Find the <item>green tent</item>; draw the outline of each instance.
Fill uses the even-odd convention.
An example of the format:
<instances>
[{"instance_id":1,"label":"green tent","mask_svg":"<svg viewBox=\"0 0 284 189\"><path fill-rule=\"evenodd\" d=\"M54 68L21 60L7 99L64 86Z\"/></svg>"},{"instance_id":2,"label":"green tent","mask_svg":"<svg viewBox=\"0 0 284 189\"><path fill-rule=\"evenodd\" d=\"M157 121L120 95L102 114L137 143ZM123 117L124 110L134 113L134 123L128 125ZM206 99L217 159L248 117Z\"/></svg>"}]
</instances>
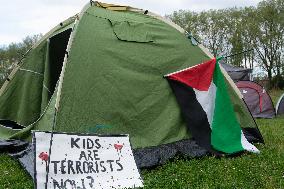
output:
<instances>
[{"instance_id":1,"label":"green tent","mask_svg":"<svg viewBox=\"0 0 284 189\"><path fill-rule=\"evenodd\" d=\"M201 63L212 58L211 54L201 45L192 44L185 31L173 23L148 11L125 6L119 6L95 2L91 2L83 8L80 14L74 16L61 23L44 36L23 58L14 69L0 91L0 139L13 139L31 141L31 130L51 131L54 125L54 131L63 132L109 134L129 134L132 146L141 156L150 154L160 158L165 158L163 154L156 151L166 147L180 148L193 138L187 128L174 94L163 75ZM238 120L246 134L252 138L262 140L254 121L246 107L227 75L226 81ZM198 151L197 147L190 150Z\"/></svg>"}]
</instances>

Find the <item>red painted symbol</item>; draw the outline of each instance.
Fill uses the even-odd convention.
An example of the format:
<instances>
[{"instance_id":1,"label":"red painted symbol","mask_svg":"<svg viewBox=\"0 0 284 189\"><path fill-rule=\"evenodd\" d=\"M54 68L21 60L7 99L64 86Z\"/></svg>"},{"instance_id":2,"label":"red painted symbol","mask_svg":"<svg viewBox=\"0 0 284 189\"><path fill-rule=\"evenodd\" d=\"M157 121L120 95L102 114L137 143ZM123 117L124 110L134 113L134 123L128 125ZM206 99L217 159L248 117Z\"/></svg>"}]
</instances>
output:
<instances>
[{"instance_id":1,"label":"red painted symbol","mask_svg":"<svg viewBox=\"0 0 284 189\"><path fill-rule=\"evenodd\" d=\"M48 157L49 157L47 153L45 152L41 152L39 156L38 157L44 161L48 162L46 161L48 161Z\"/></svg>"},{"instance_id":2,"label":"red painted symbol","mask_svg":"<svg viewBox=\"0 0 284 189\"><path fill-rule=\"evenodd\" d=\"M119 144L114 144L114 148L118 151L122 151L121 150L123 147L123 145Z\"/></svg>"}]
</instances>

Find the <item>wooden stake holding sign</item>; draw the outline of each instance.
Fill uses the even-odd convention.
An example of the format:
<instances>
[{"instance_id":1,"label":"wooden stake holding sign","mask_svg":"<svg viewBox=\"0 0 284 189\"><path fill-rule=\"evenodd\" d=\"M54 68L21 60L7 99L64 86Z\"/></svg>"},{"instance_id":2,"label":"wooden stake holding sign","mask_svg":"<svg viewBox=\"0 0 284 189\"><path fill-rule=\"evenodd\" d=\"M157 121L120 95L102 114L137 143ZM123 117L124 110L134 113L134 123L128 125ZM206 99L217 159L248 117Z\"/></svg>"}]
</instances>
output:
<instances>
[{"instance_id":1,"label":"wooden stake holding sign","mask_svg":"<svg viewBox=\"0 0 284 189\"><path fill-rule=\"evenodd\" d=\"M51 132L33 132L33 142L35 149L35 188L42 189L46 188L51 189L67 189L71 188L78 189L97 189L120 188L126 188L143 187L143 182L141 178L134 159L128 135L105 136L93 135L81 135L62 133L53 133L53 140L51 148L51 154L48 154L51 135ZM47 178L46 176L47 170L49 170ZM48 164L49 159L49 168L47 168Z\"/></svg>"}]
</instances>

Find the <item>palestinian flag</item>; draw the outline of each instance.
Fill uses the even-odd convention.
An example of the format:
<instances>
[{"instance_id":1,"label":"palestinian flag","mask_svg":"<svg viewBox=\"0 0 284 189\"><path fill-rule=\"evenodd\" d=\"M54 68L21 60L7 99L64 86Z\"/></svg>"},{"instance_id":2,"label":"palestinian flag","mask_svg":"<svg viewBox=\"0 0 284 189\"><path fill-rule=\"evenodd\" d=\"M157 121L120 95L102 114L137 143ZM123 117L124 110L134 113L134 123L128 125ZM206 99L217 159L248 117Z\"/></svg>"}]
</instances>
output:
<instances>
[{"instance_id":1,"label":"palestinian flag","mask_svg":"<svg viewBox=\"0 0 284 189\"><path fill-rule=\"evenodd\" d=\"M225 81L225 79L215 58L209 61L165 76L167 79L177 99L177 101L181 108L181 110L189 129L193 137L199 145L212 152L217 151L229 154L236 153L245 150L253 152L259 152L257 148L247 141L247 140L243 133L234 111L233 107Z\"/></svg>"}]
</instances>

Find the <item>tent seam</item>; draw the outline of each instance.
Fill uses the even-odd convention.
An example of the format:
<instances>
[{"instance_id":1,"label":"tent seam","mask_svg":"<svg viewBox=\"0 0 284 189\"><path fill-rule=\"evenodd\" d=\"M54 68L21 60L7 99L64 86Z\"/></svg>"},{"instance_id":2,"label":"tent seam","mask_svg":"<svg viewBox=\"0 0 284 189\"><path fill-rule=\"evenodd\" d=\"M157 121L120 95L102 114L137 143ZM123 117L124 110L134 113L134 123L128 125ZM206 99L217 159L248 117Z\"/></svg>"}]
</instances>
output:
<instances>
[{"instance_id":1,"label":"tent seam","mask_svg":"<svg viewBox=\"0 0 284 189\"><path fill-rule=\"evenodd\" d=\"M21 68L19 68L20 71L24 71L32 73L43 76L43 74L35 71Z\"/></svg>"},{"instance_id":2,"label":"tent seam","mask_svg":"<svg viewBox=\"0 0 284 189\"><path fill-rule=\"evenodd\" d=\"M43 86L51 95L51 92L45 84L43 84Z\"/></svg>"},{"instance_id":3,"label":"tent seam","mask_svg":"<svg viewBox=\"0 0 284 189\"><path fill-rule=\"evenodd\" d=\"M0 96L2 96L2 95L6 89L9 83L9 81L13 79L18 70L21 66L22 61L31 50L36 48L38 46L45 40L47 40L48 36L49 36L57 30L64 26L61 25L61 24L73 19L73 20L77 18L77 14L71 17L70 17L59 24L57 25L42 37L42 39L40 40L24 53L21 59L15 64L15 68L12 70L10 74L7 78L7 79L4 83L0 89Z\"/></svg>"},{"instance_id":4,"label":"tent seam","mask_svg":"<svg viewBox=\"0 0 284 189\"><path fill-rule=\"evenodd\" d=\"M77 31L77 28L80 22L80 20L81 18L90 6L89 3L88 4L84 6L84 7L81 11L79 15L77 15L76 19L73 26L72 31L70 35L66 49L66 53L65 54L62 68L59 79L58 90L56 95L56 99L55 106L56 111L58 111L59 107L60 100L61 96L61 92L64 78L64 74L66 69L68 59L70 51L75 35Z\"/></svg>"}]
</instances>

